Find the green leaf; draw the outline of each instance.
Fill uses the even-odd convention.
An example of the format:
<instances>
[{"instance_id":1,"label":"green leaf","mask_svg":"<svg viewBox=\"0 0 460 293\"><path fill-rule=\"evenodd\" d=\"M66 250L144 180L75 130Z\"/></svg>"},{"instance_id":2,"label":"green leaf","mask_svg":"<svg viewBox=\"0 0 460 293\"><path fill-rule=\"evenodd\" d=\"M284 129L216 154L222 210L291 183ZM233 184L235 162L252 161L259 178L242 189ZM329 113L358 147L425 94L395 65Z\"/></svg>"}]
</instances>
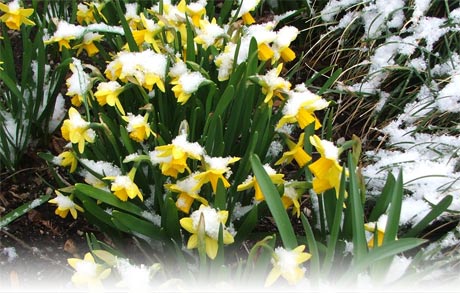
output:
<instances>
[{"instance_id":1,"label":"green leaf","mask_svg":"<svg viewBox=\"0 0 460 293\"><path fill-rule=\"evenodd\" d=\"M383 188L382 192L377 201L370 215L368 220L369 222L373 222L377 221L380 216L385 213L390 203L391 199L391 197L396 180L393 175L394 174L388 173L386 182Z\"/></svg>"},{"instance_id":2,"label":"green leaf","mask_svg":"<svg viewBox=\"0 0 460 293\"><path fill-rule=\"evenodd\" d=\"M26 203L13 210L4 216L0 218L0 229L7 226L7 225L31 210L41 205L50 199L51 195L43 195L31 201Z\"/></svg>"},{"instance_id":3,"label":"green leaf","mask_svg":"<svg viewBox=\"0 0 460 293\"><path fill-rule=\"evenodd\" d=\"M384 235L383 244L394 241L396 239L399 227L399 222L401 211L402 202L403 194L403 183L402 170L399 174L393 190L393 195L390 206L388 212L388 218Z\"/></svg>"},{"instance_id":4,"label":"green leaf","mask_svg":"<svg viewBox=\"0 0 460 293\"><path fill-rule=\"evenodd\" d=\"M219 210L223 210L227 209L226 205L227 201L227 191L221 178L218 179L216 194L215 195L215 199L214 203L215 207L219 209Z\"/></svg>"},{"instance_id":5,"label":"green leaf","mask_svg":"<svg viewBox=\"0 0 460 293\"><path fill-rule=\"evenodd\" d=\"M178 211L174 201L170 196L167 196L167 197L165 201L165 218L165 225L164 223L165 230L168 236L178 243L181 241L180 226L179 222Z\"/></svg>"},{"instance_id":6,"label":"green leaf","mask_svg":"<svg viewBox=\"0 0 460 293\"><path fill-rule=\"evenodd\" d=\"M322 275L328 275L331 268L334 262L334 256L340 230L340 226L342 222L342 216L344 205L345 194L346 178L346 171L344 168L341 175L341 183L340 185L338 199L336 203L335 210L334 220L330 229L330 234L327 245L327 250L324 262L324 266L322 270Z\"/></svg>"},{"instance_id":7,"label":"green leaf","mask_svg":"<svg viewBox=\"0 0 460 293\"><path fill-rule=\"evenodd\" d=\"M360 192L359 190L357 177L355 172L356 168L353 158L352 154L348 153L349 178L350 182L349 191L349 199L350 203L349 206L351 210L353 238L352 237L353 245L353 249L355 258L358 262L366 255L368 250L365 236L364 227L364 215Z\"/></svg>"},{"instance_id":8,"label":"green leaf","mask_svg":"<svg viewBox=\"0 0 460 293\"><path fill-rule=\"evenodd\" d=\"M311 255L310 264L311 274L312 278L311 278L313 282L317 283L320 276L320 265L319 252L316 240L315 239L313 231L308 221L308 220L302 212L301 217L302 224L305 232L305 233L309 250Z\"/></svg>"},{"instance_id":9,"label":"green leaf","mask_svg":"<svg viewBox=\"0 0 460 293\"><path fill-rule=\"evenodd\" d=\"M281 200L280 195L262 165L258 156L253 154L250 159L251 165L255 176L261 189L271 213L274 219L284 245L286 249L291 250L297 247L297 240L292 226L290 220Z\"/></svg>"},{"instance_id":10,"label":"green leaf","mask_svg":"<svg viewBox=\"0 0 460 293\"><path fill-rule=\"evenodd\" d=\"M248 236L258 224L258 206L254 205L252 209L248 212L239 228L238 227L237 233L235 237L235 242L238 242L246 240Z\"/></svg>"},{"instance_id":11,"label":"green leaf","mask_svg":"<svg viewBox=\"0 0 460 293\"><path fill-rule=\"evenodd\" d=\"M429 225L429 223L435 219L445 211L446 211L451 204L453 200L453 198L451 195L447 195L437 204L433 207L431 211L421 220L406 233L401 237L405 237L404 238L410 237L414 237L417 235L424 229Z\"/></svg>"},{"instance_id":12,"label":"green leaf","mask_svg":"<svg viewBox=\"0 0 460 293\"><path fill-rule=\"evenodd\" d=\"M75 184L76 195L82 194L82 195L90 197L110 205L117 208L131 213L136 215L141 216L142 212L142 209L136 205L128 201L124 202L118 199L115 195L111 193L89 185L81 183Z\"/></svg>"},{"instance_id":13,"label":"green leaf","mask_svg":"<svg viewBox=\"0 0 460 293\"><path fill-rule=\"evenodd\" d=\"M165 236L163 231L152 223L148 221L139 218L130 214L115 210L112 213L112 217L128 229L129 232L135 236L139 234L145 235L151 239L156 240L165 240Z\"/></svg>"}]
</instances>

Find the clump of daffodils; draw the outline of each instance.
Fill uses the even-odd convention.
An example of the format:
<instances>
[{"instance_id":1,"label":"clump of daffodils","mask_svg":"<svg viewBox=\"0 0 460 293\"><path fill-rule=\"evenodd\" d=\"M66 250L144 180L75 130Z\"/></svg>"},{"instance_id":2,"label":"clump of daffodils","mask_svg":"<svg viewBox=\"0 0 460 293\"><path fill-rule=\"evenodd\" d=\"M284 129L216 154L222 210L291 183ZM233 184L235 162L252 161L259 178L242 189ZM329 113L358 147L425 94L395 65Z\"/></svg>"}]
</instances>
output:
<instances>
[{"instance_id":1,"label":"clump of daffodils","mask_svg":"<svg viewBox=\"0 0 460 293\"><path fill-rule=\"evenodd\" d=\"M136 2L123 5L124 26L109 26L104 15L104 4L78 3L75 25L60 19L55 30L44 43L75 55L84 54L86 59L107 58L102 69L74 57L70 66L66 93L72 105L61 128L62 137L70 144L52 162L82 177L74 197L60 194L49 202L57 205L56 213L63 218L70 212L73 217L83 210L77 203L92 205L86 212L109 226L153 243L154 228L172 238L172 234L190 250L197 249L211 260L216 259L219 248L219 231L222 231L224 245L235 243L233 223L227 224L228 218L241 220L243 215L266 199L257 177L250 170L249 156L256 153L262 157L264 170L278 190L282 206L300 218L302 203L309 193L306 187L310 182L314 192L321 193L330 189L338 189L343 168L339 161L340 150L332 143L303 131L283 131L288 128L292 130L319 129L321 124L317 113L329 107L329 102L309 90L305 84L292 84L286 75L288 64L297 57L291 47L299 32L297 28L290 26L280 27L280 16L271 21L256 23L253 17L260 0L238 1L238 9L227 10L231 17L227 22L207 15L208 1L164 1L151 7L141 7ZM301 264L310 258L303 245L291 250L276 247L271 261L273 268L265 282L268 287L281 276L291 285L304 278L305 270ZM258 135L260 140L278 139L277 151L267 156L262 143L254 142L251 151L243 142L249 141L244 137L235 135L235 146L241 143L240 152L223 143L222 137L233 135L231 121L238 111L249 111L251 115L247 124L251 134ZM99 286L101 280L107 277L109 271L95 262L90 253L82 260L73 259L68 262L75 269L74 282ZM311 182L291 180L285 169L287 165L313 174ZM266 128L256 134L254 130L259 115L267 115ZM140 274L143 281L148 282L148 270L128 267ZM235 75L251 63L255 64L244 77ZM121 284L132 287L130 280L123 277ZM308 143L319 155L307 152ZM170 235L168 228L175 224L176 231ZM160 220L147 222L154 214ZM243 98L240 109L234 103ZM255 97L249 101L247 91ZM245 213L240 212L245 201Z\"/></svg>"}]
</instances>

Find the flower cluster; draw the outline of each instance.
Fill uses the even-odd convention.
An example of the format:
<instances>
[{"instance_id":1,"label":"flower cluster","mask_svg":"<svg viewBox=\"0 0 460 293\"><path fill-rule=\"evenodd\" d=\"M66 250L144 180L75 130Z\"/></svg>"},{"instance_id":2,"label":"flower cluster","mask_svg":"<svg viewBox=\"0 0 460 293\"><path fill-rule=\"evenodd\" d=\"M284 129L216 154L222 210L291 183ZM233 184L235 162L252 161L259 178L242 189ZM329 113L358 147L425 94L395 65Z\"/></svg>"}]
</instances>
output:
<instances>
[{"instance_id":1,"label":"flower cluster","mask_svg":"<svg viewBox=\"0 0 460 293\"><path fill-rule=\"evenodd\" d=\"M329 102L308 90L305 84L292 85L285 75L286 65L297 57L290 46L300 32L293 26L279 26L282 16L265 23L256 23L252 15L260 1L239 1L238 9L229 11L229 20L207 15L207 0L188 2L182 0L175 4L165 0L149 8L133 3L114 8L122 10L122 26L109 26L104 15L106 6L86 2L78 5L77 24L58 21L56 30L45 42L49 47L56 43L59 50L85 54L90 58L106 58L105 69L73 58L67 83L67 93L73 106L61 128L63 138L70 142L65 152L58 155L54 162L82 176L87 185L76 185L75 199L90 207L84 211L106 224L136 236L150 234L139 227L126 227L134 216L143 225L161 225L166 231L172 219L178 218L181 228L190 234L186 247L190 249L204 247L208 257L215 260L219 247L219 234L221 230L224 246L233 243L238 232L233 225L241 225L232 214L245 202L261 203L266 197L257 178L249 170L249 156L256 152L263 160L265 172L280 191L280 203L300 218L302 202L308 192L306 179L293 180L285 171L287 164L312 173L312 191L320 193L330 189L338 191L342 169L339 162L340 149L313 134L307 135L306 129L318 130L321 126L317 113L328 107ZM272 261L274 268L267 280L268 286L281 275L293 284L303 277L305 271L298 266L310 257L301 246L291 252L278 248ZM56 213L64 217L69 209L74 218L79 207L69 198L58 197L50 202L59 205ZM272 160L267 155L268 143L278 139L287 151ZM307 145L314 145L320 157L307 151ZM289 134L283 130L291 126L301 131ZM175 205L174 213L168 203L172 201ZM250 136L260 138L260 142L252 141ZM247 211L253 208L250 204L244 207ZM152 221L158 215L162 221ZM123 219L124 212L132 213ZM254 188L254 201L250 191Z\"/></svg>"}]
</instances>

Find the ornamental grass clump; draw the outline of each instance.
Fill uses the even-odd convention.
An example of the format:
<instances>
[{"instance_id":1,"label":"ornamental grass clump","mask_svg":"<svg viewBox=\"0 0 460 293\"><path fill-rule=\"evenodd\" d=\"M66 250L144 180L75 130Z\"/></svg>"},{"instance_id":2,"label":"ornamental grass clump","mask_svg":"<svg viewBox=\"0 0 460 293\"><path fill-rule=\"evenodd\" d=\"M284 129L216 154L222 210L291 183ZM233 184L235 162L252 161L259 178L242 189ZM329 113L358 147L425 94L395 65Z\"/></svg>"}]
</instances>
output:
<instances>
[{"instance_id":1,"label":"ornamental grass clump","mask_svg":"<svg viewBox=\"0 0 460 293\"><path fill-rule=\"evenodd\" d=\"M373 285L389 286L390 266L404 253L409 254L426 241L416 237L429 223L446 209L445 205L436 205L419 226L409 228L406 235L400 235L401 206L404 193L402 172L396 179L390 172L376 202L370 206L366 200L366 187L361 171L361 140L355 136L348 140L333 141L335 101L323 94L332 92L337 80L337 74L324 78L323 73L297 79L302 63L294 48L302 30L287 23L302 16L309 2L299 11L285 11L267 20L255 20L262 1L184 1L162 1L127 3L127 1L86 2L73 5L56 4L71 15L54 18L42 40L43 49L55 52L69 72L64 84L68 114L60 126L61 136L68 143L60 154L40 154L49 162L53 172L66 172L65 178L56 175L57 197L50 200L60 217L82 215L105 234L106 244L92 234L87 235L90 252L82 259L70 258L69 263L75 270L73 283L95 289L115 283L132 289L134 285L127 276L128 272L138 271L146 288L181 288L182 284L215 288L222 283L250 283L259 288L265 286L291 286L296 289L315 288L326 283L332 286L349 286L361 279L369 279ZM411 261L406 280L424 274L419 268L430 261L431 253L421 250ZM145 262L133 265L136 254L141 254ZM209 284L209 275L215 277L215 284Z\"/></svg>"}]
</instances>

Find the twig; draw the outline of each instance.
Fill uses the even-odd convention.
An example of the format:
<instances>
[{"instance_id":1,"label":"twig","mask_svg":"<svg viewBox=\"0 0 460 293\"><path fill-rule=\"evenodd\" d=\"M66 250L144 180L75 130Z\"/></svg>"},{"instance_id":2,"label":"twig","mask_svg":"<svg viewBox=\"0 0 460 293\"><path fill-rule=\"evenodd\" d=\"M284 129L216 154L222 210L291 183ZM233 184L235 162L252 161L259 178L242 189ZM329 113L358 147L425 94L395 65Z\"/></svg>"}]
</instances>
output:
<instances>
[{"instance_id":1,"label":"twig","mask_svg":"<svg viewBox=\"0 0 460 293\"><path fill-rule=\"evenodd\" d=\"M42 253L37 247L33 247L29 245L22 240L17 237L9 232L3 229L0 229L0 232L3 233L9 237L14 240L24 248L29 250L36 254L42 259L46 260L56 265L60 266L69 271L74 271L72 270L66 266L51 258Z\"/></svg>"}]
</instances>

